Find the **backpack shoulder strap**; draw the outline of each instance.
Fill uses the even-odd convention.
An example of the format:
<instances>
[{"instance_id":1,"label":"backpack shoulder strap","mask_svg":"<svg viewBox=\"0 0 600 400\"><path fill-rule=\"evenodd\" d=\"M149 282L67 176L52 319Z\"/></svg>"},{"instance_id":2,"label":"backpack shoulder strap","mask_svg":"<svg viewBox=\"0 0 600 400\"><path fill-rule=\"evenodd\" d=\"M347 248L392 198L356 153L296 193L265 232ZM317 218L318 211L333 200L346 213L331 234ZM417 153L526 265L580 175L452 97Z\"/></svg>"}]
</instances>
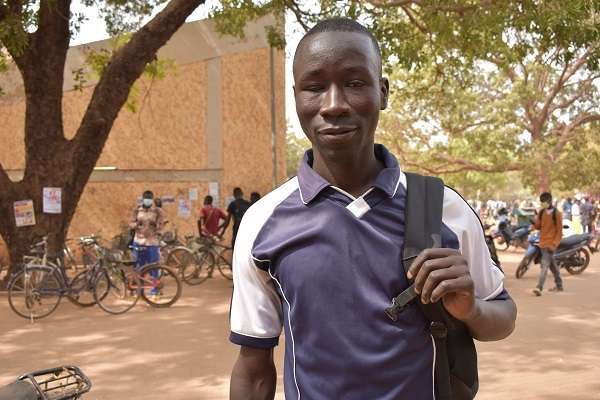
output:
<instances>
[{"instance_id":1,"label":"backpack shoulder strap","mask_svg":"<svg viewBox=\"0 0 600 400\"><path fill-rule=\"evenodd\" d=\"M441 235L444 189L443 181L439 178L419 175L412 173L406 173L407 181L407 196L405 212L405 242L403 260L415 256L425 249L430 248L441 247ZM418 305L424 315L430 322L430 332L434 340L436 348L435 378L436 394L436 400L452 400L452 387L450 377L450 370L446 337L448 332L448 327L452 323L440 302L427 304L423 304L417 299ZM410 265L405 265L404 269L408 272Z\"/></svg>"},{"instance_id":2,"label":"backpack shoulder strap","mask_svg":"<svg viewBox=\"0 0 600 400\"><path fill-rule=\"evenodd\" d=\"M444 187L443 181L437 177L424 176L412 173L405 173L407 180L407 196L405 212L405 242L403 259L417 255L424 249L434 247L441 247L441 233Z\"/></svg>"}]
</instances>

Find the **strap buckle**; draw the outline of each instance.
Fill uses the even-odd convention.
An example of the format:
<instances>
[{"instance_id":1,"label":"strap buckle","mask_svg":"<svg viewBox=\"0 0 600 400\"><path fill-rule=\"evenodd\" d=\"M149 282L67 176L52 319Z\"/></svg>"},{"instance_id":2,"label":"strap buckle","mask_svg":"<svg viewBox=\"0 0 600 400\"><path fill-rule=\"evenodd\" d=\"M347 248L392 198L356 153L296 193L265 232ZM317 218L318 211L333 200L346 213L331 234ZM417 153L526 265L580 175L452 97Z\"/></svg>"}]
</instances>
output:
<instances>
[{"instance_id":1,"label":"strap buckle","mask_svg":"<svg viewBox=\"0 0 600 400\"><path fill-rule=\"evenodd\" d=\"M417 293L415 291L414 284L412 284L400 294L392 299L391 306L385 309L385 313L392 321L396 322L398 319L398 315L408 304L412 300L417 297Z\"/></svg>"}]
</instances>

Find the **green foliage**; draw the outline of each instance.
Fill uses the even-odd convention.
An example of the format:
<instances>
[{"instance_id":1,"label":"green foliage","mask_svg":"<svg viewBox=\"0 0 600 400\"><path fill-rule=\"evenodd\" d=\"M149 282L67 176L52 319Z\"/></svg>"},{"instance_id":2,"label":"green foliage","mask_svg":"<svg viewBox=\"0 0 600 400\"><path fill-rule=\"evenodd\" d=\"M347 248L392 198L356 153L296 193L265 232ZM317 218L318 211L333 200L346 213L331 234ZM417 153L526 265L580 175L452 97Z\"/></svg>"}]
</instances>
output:
<instances>
[{"instance_id":1,"label":"green foliage","mask_svg":"<svg viewBox=\"0 0 600 400\"><path fill-rule=\"evenodd\" d=\"M553 181L557 183L558 190L566 191L572 191L576 189L586 192L600 192L600 180L598 179L600 172L600 123L589 127L567 144L565 151L557 161L551 167Z\"/></svg>"},{"instance_id":2,"label":"green foliage","mask_svg":"<svg viewBox=\"0 0 600 400\"><path fill-rule=\"evenodd\" d=\"M103 18L107 28L107 32L112 36L118 36L135 31L141 26L143 19L151 15L157 7L165 3L168 0L83 0L82 3L86 6L91 7L95 7Z\"/></svg>"},{"instance_id":3,"label":"green foliage","mask_svg":"<svg viewBox=\"0 0 600 400\"><path fill-rule=\"evenodd\" d=\"M285 1L279 0L264 2L254 2L247 0L222 0L219 5L211 10L210 16L214 21L217 29L220 33L240 38L244 38L244 28L250 22L264 16L272 14L281 16L285 10ZM266 27L267 38L271 46L282 50L285 46L285 36L284 31L283 18L277 18L275 25Z\"/></svg>"},{"instance_id":4,"label":"green foliage","mask_svg":"<svg viewBox=\"0 0 600 400\"><path fill-rule=\"evenodd\" d=\"M85 63L87 68L83 67L73 71L74 81L75 81L74 88L76 90L82 91L89 81L99 79L102 75L115 52L130 40L132 34L123 34L110 39L111 43L111 50L104 48L97 50L86 48L86 59ZM168 73L172 73L176 71L176 66L174 60L168 59L156 59L145 66L142 77L149 79L152 82L157 79L164 79ZM129 111L134 113L138 111L140 106L139 102L139 98L142 91L137 83L132 86L125 108Z\"/></svg>"},{"instance_id":5,"label":"green foliage","mask_svg":"<svg viewBox=\"0 0 600 400\"><path fill-rule=\"evenodd\" d=\"M311 148L311 144L309 140L304 136L300 137L293 132L289 131L286 137L286 150L287 154L286 163L286 171L287 177L292 177L296 175L298 167L299 166L304 154L307 149Z\"/></svg>"}]
</instances>

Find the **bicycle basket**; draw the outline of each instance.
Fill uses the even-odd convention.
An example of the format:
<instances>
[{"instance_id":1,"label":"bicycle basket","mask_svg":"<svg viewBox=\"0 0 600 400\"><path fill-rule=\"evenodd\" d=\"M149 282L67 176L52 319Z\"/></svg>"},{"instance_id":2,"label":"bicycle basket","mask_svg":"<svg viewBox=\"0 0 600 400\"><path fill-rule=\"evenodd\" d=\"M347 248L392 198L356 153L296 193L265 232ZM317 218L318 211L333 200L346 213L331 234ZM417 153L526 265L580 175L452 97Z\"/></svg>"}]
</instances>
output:
<instances>
[{"instance_id":1,"label":"bicycle basket","mask_svg":"<svg viewBox=\"0 0 600 400\"><path fill-rule=\"evenodd\" d=\"M32 384L37 390L41 400L72 400L77 399L82 395L90 390L91 386L91 382L83 372L78 368L74 366L63 366L61 367L37 371L19 377L18 381L26 381Z\"/></svg>"}]
</instances>

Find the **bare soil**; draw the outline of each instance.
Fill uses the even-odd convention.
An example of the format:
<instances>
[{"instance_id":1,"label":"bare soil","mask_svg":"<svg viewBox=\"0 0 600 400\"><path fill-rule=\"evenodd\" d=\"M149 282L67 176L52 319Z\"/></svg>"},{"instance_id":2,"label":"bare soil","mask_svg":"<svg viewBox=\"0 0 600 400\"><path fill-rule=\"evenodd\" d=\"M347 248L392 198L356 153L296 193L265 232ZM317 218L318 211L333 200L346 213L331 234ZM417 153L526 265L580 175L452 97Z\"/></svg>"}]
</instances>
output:
<instances>
[{"instance_id":1,"label":"bare soil","mask_svg":"<svg viewBox=\"0 0 600 400\"><path fill-rule=\"evenodd\" d=\"M228 399L229 374L239 349L228 341L228 313L232 284L218 276L211 280L197 287L185 286L182 298L171 309L154 309L141 303L128 313L120 316L108 315L98 308L79 309L64 300L53 315L33 324L13 314L8 305L5 292L0 292L0 385L9 383L22 373L64 364L79 365L93 381L93 389L85 399L110 400L139 400L167 398L171 400ZM513 399L528 400L600 400L600 255L595 255L586 271L580 276L565 276L565 293L546 293L536 298L530 293L536 282L539 268L535 267L519 280L515 279L514 272L523 252L501 252L501 259L507 276L506 286L519 307L517 327L513 335L502 342L478 343L480 378L479 400ZM279 378L277 399L282 399L282 369L283 345L275 349ZM553 285L550 274L547 283L548 288Z\"/></svg>"}]
</instances>

